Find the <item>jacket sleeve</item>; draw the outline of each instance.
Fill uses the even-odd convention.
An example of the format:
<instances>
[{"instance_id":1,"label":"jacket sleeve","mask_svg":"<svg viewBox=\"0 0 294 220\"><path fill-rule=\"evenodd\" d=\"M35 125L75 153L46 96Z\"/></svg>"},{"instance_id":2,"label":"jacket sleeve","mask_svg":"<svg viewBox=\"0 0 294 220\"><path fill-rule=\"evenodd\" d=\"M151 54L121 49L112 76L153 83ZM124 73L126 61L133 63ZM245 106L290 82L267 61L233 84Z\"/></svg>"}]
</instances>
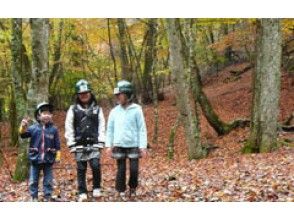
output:
<instances>
[{"instance_id":1,"label":"jacket sleeve","mask_svg":"<svg viewBox=\"0 0 294 220\"><path fill-rule=\"evenodd\" d=\"M29 126L31 127L27 127L29 128L25 131L21 133L20 132L20 137L23 138L30 138L32 134L32 126Z\"/></svg>"},{"instance_id":2,"label":"jacket sleeve","mask_svg":"<svg viewBox=\"0 0 294 220\"><path fill-rule=\"evenodd\" d=\"M145 120L143 112L141 107L140 106L137 116L137 128L138 128L139 148L147 148L147 132Z\"/></svg>"},{"instance_id":3,"label":"jacket sleeve","mask_svg":"<svg viewBox=\"0 0 294 220\"><path fill-rule=\"evenodd\" d=\"M104 145L105 143L105 120L103 112L103 110L100 106L99 116L98 114L99 120L99 125L98 132L99 134L98 139L98 143Z\"/></svg>"},{"instance_id":4,"label":"jacket sleeve","mask_svg":"<svg viewBox=\"0 0 294 220\"><path fill-rule=\"evenodd\" d=\"M112 110L109 115L107 125L107 130L106 141L106 145L104 146L109 147L113 147L114 131L114 123L113 110Z\"/></svg>"},{"instance_id":5,"label":"jacket sleeve","mask_svg":"<svg viewBox=\"0 0 294 220\"><path fill-rule=\"evenodd\" d=\"M60 142L59 133L56 127L56 130L54 134L54 145L56 146L54 146L56 150L60 150Z\"/></svg>"},{"instance_id":6,"label":"jacket sleeve","mask_svg":"<svg viewBox=\"0 0 294 220\"><path fill-rule=\"evenodd\" d=\"M67 112L65 123L65 135L67 146L72 146L76 144L75 139L74 123L74 119L73 106L71 106Z\"/></svg>"}]
</instances>

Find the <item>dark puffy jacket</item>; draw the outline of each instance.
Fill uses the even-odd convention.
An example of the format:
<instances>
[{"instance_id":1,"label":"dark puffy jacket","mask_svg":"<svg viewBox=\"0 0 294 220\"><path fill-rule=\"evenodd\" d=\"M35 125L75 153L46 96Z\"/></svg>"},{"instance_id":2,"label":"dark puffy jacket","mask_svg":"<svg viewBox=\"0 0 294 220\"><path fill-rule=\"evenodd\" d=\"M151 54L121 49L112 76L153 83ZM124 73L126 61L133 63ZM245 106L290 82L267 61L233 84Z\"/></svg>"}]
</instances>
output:
<instances>
[{"instance_id":1,"label":"dark puffy jacket","mask_svg":"<svg viewBox=\"0 0 294 220\"><path fill-rule=\"evenodd\" d=\"M36 163L54 163L56 154L56 151L60 150L60 143L58 131L56 127L51 123L48 124L43 127L43 125L39 123L35 123L28 128L26 132L20 134L21 138L31 138L30 140L29 153L28 153L30 161Z\"/></svg>"},{"instance_id":2,"label":"dark puffy jacket","mask_svg":"<svg viewBox=\"0 0 294 220\"><path fill-rule=\"evenodd\" d=\"M91 106L88 110L83 109L79 109L76 104L73 109L74 111L74 121L75 137L76 145L84 145L82 146L89 144L98 144L99 130L98 131L99 126L99 122L98 118L99 114L99 107L96 105Z\"/></svg>"}]
</instances>

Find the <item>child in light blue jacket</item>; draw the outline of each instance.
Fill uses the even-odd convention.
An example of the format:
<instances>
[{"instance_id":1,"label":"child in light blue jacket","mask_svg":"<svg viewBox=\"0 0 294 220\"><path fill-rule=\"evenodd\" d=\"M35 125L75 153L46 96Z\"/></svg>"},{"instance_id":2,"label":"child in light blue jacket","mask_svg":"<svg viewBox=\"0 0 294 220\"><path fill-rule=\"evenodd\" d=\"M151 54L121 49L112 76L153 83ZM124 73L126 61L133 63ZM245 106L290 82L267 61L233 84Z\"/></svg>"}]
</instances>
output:
<instances>
[{"instance_id":1,"label":"child in light blue jacket","mask_svg":"<svg viewBox=\"0 0 294 220\"><path fill-rule=\"evenodd\" d=\"M112 150L112 157L117 160L116 190L118 191L120 196L124 196L126 189L126 160L129 159L130 163L130 176L128 184L130 188L129 195L131 196L135 195L138 184L139 160L140 157L146 155L147 143L147 133L145 121L141 106L132 102L133 96L133 87L130 82L123 80L117 83L118 84L114 91L119 103L115 108L111 110L108 121L107 128L106 147Z\"/></svg>"}]
</instances>

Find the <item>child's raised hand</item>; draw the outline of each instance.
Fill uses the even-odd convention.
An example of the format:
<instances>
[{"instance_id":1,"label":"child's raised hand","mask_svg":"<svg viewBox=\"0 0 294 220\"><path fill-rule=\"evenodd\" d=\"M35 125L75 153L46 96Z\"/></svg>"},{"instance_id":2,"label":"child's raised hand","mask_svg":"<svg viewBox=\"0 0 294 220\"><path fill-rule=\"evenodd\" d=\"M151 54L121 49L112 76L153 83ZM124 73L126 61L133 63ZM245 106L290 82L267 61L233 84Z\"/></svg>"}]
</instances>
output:
<instances>
[{"instance_id":1,"label":"child's raised hand","mask_svg":"<svg viewBox=\"0 0 294 220\"><path fill-rule=\"evenodd\" d=\"M26 117L22 119L21 123L21 127L27 127L30 120L30 118L28 117Z\"/></svg>"},{"instance_id":2,"label":"child's raised hand","mask_svg":"<svg viewBox=\"0 0 294 220\"><path fill-rule=\"evenodd\" d=\"M21 124L19 130L20 135L21 134L25 132L28 126L28 124L30 120L30 118L29 117L25 117L21 122Z\"/></svg>"}]
</instances>

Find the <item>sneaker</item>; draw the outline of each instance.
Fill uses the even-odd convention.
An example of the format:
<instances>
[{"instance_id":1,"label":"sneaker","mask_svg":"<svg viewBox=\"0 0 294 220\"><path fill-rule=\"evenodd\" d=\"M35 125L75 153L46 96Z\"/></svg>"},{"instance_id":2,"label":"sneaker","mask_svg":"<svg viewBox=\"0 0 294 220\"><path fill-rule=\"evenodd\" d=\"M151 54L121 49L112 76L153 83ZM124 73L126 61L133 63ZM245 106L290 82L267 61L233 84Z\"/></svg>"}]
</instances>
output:
<instances>
[{"instance_id":1,"label":"sneaker","mask_svg":"<svg viewBox=\"0 0 294 220\"><path fill-rule=\"evenodd\" d=\"M126 193L124 192L119 192L117 193L118 201L127 201Z\"/></svg>"},{"instance_id":2,"label":"sneaker","mask_svg":"<svg viewBox=\"0 0 294 220\"><path fill-rule=\"evenodd\" d=\"M38 198L34 197L32 197L30 201L31 202L38 202Z\"/></svg>"},{"instance_id":3,"label":"sneaker","mask_svg":"<svg viewBox=\"0 0 294 220\"><path fill-rule=\"evenodd\" d=\"M87 201L87 194L86 193L82 193L79 195L78 202L83 202Z\"/></svg>"},{"instance_id":4,"label":"sneaker","mask_svg":"<svg viewBox=\"0 0 294 220\"><path fill-rule=\"evenodd\" d=\"M93 197L98 198L96 197L101 197L102 193L101 194L101 189L99 188L95 189L93 191Z\"/></svg>"},{"instance_id":5,"label":"sneaker","mask_svg":"<svg viewBox=\"0 0 294 220\"><path fill-rule=\"evenodd\" d=\"M126 197L126 193L124 192L116 192L116 195L115 193L116 197L125 198Z\"/></svg>"},{"instance_id":6,"label":"sneaker","mask_svg":"<svg viewBox=\"0 0 294 220\"><path fill-rule=\"evenodd\" d=\"M43 202L51 202L52 200L52 198L50 197L46 197L48 196L44 197Z\"/></svg>"},{"instance_id":7,"label":"sneaker","mask_svg":"<svg viewBox=\"0 0 294 220\"><path fill-rule=\"evenodd\" d=\"M124 192L120 192L119 195L121 197L125 197L126 195L126 193Z\"/></svg>"},{"instance_id":8,"label":"sneaker","mask_svg":"<svg viewBox=\"0 0 294 220\"><path fill-rule=\"evenodd\" d=\"M129 196L131 197L135 197L136 195L136 188L130 188Z\"/></svg>"}]
</instances>

